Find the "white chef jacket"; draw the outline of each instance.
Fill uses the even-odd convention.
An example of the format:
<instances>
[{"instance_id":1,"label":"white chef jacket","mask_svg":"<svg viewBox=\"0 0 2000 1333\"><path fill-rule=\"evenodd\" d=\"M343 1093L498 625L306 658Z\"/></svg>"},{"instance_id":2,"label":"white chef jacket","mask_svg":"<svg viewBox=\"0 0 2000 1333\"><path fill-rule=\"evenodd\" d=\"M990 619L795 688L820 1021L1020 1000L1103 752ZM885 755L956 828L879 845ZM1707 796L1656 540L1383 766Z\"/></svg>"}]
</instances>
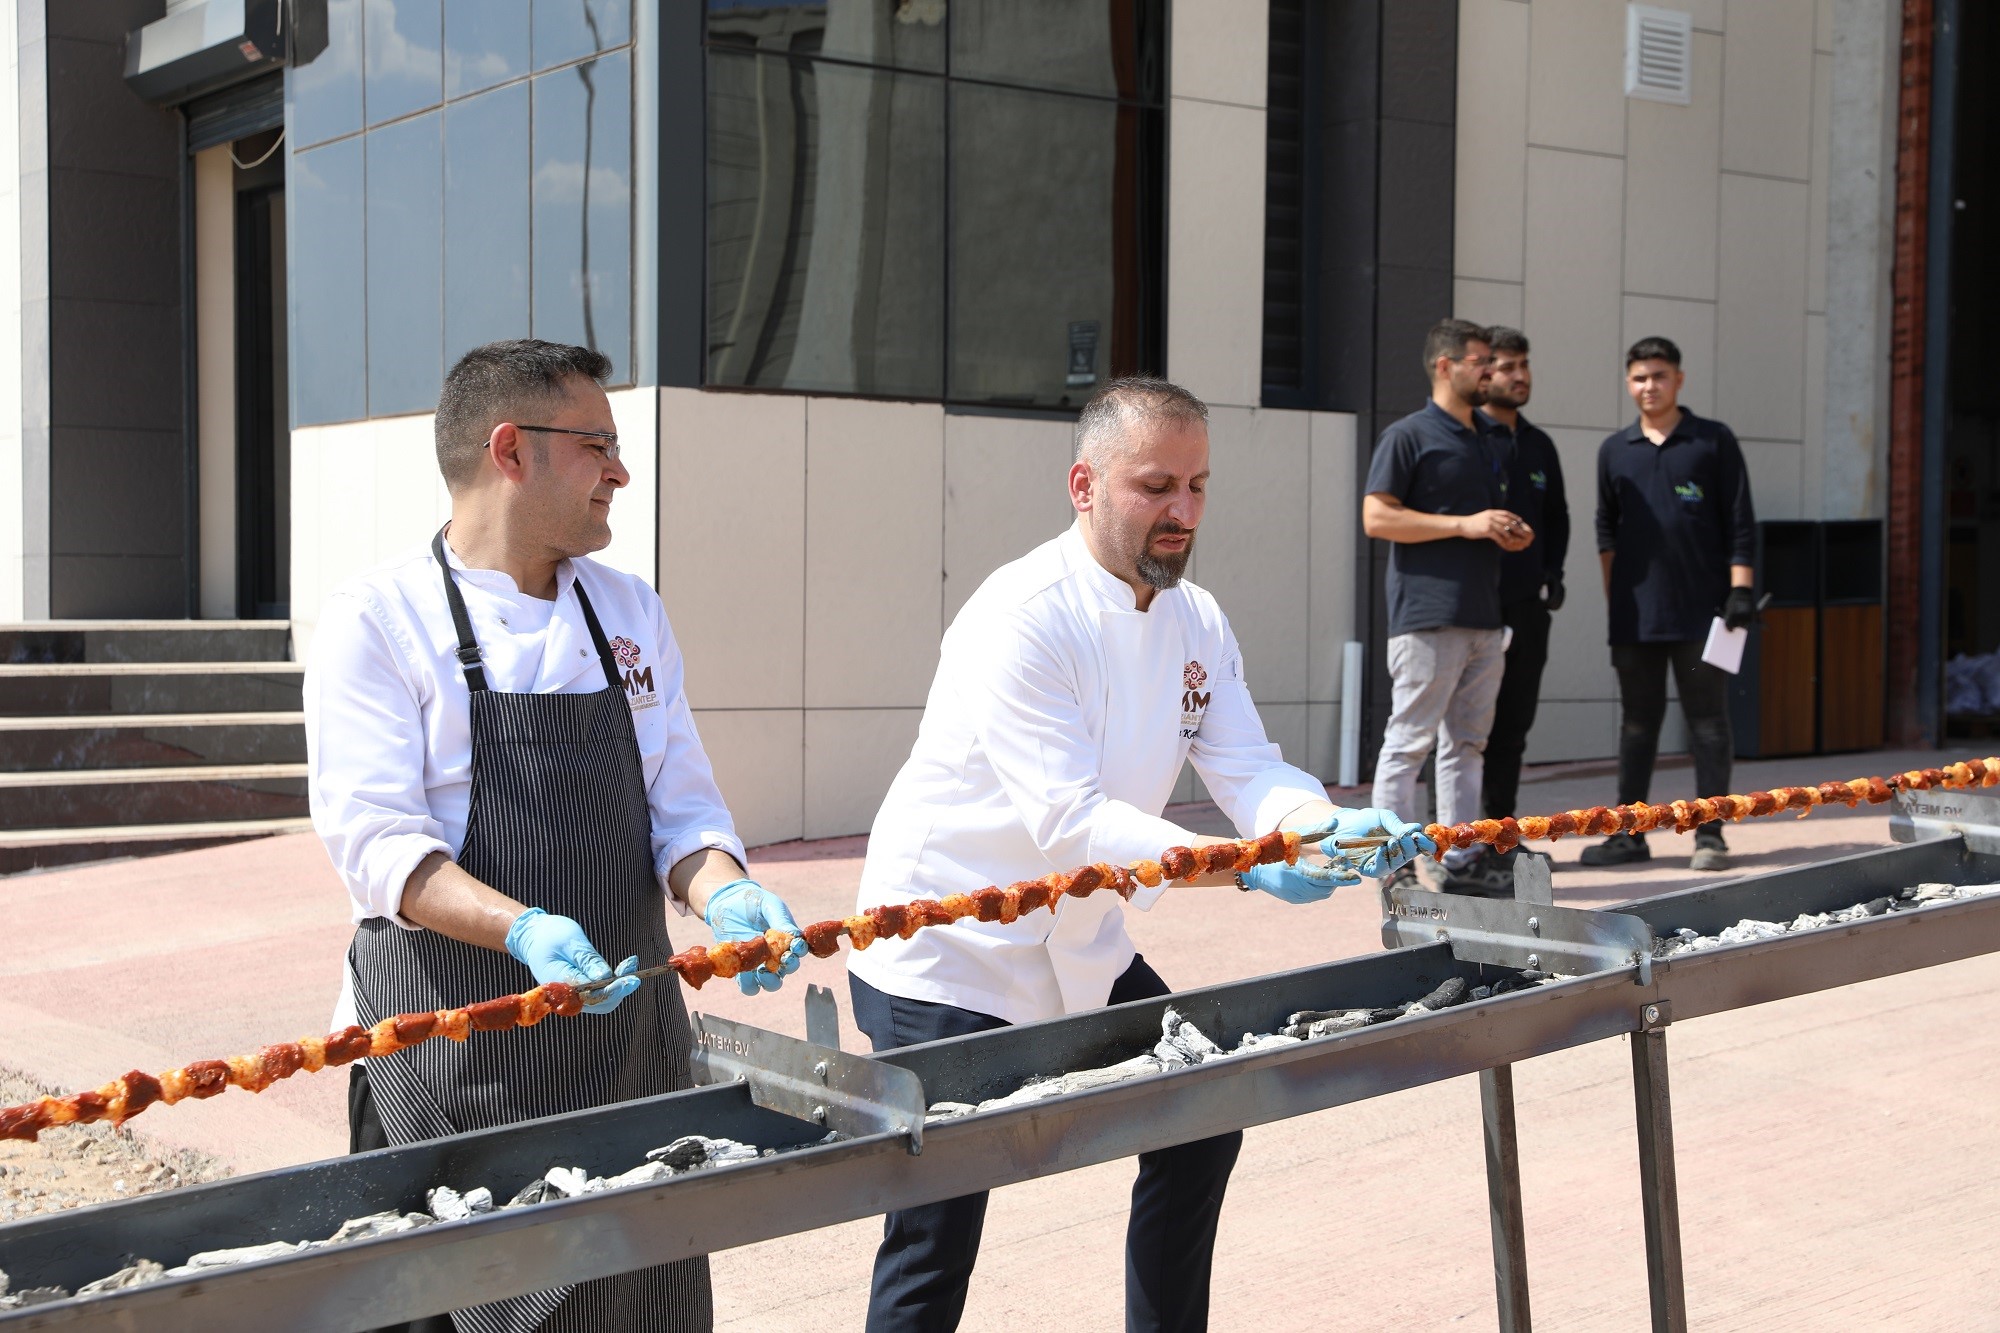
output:
<instances>
[{"instance_id":1,"label":"white chef jacket","mask_svg":"<svg viewBox=\"0 0 2000 1333\"><path fill-rule=\"evenodd\" d=\"M968 892L1097 862L1129 863L1190 842L1190 832L1160 817L1185 761L1191 760L1221 808L1245 837L1268 831L1302 805L1327 799L1322 783L1284 760L1267 738L1246 685L1238 644L1213 596L1188 582L1156 594L1148 611L1138 611L1133 590L1102 567L1075 527L994 573L964 606L947 632L917 741L874 822L862 875L859 907ZM887 937L848 957L851 973L888 994L975 1010L1016 1023L1102 1006L1134 955L1118 895L1102 892L1004 923L966 920L899 939ZM1132 903L1148 909L1164 889L1135 892Z\"/></svg>"},{"instance_id":2,"label":"white chef jacket","mask_svg":"<svg viewBox=\"0 0 2000 1333\"><path fill-rule=\"evenodd\" d=\"M351 897L355 921L381 915L414 930L398 913L405 883L420 861L435 850L456 857L465 839L471 786L470 696L456 652L457 640L437 562L428 549L344 583L325 602L304 680L310 807L314 825ZM572 585L580 575L624 678L648 794L653 865L663 887L673 864L701 848L718 848L744 862L744 852L695 729L684 691L684 663L657 594L640 579L586 558L560 563L554 602L522 594L504 572L465 568L447 541L446 550L479 645L489 689L512 693L586 693L605 689L606 679ZM351 1022L351 998L344 991L335 1026Z\"/></svg>"}]
</instances>

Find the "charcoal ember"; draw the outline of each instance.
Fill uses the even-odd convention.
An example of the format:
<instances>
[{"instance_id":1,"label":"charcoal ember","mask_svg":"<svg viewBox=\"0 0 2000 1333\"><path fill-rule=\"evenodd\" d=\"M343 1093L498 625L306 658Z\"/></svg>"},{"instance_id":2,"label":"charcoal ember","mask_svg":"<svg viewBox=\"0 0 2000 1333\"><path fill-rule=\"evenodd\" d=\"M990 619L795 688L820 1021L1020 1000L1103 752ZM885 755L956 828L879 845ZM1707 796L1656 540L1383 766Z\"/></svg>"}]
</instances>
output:
<instances>
[{"instance_id":1,"label":"charcoal ember","mask_svg":"<svg viewBox=\"0 0 2000 1333\"><path fill-rule=\"evenodd\" d=\"M340 1244L380 1236L398 1234L434 1224L438 1219L426 1213L403 1213L389 1211L348 1220L327 1240L326 1244Z\"/></svg>"},{"instance_id":2,"label":"charcoal ember","mask_svg":"<svg viewBox=\"0 0 2000 1333\"><path fill-rule=\"evenodd\" d=\"M1523 983L1529 985L1539 984L1549 979L1550 974L1539 969L1529 968L1522 971L1519 975L1519 980Z\"/></svg>"},{"instance_id":3,"label":"charcoal ember","mask_svg":"<svg viewBox=\"0 0 2000 1333\"><path fill-rule=\"evenodd\" d=\"M1402 1016L1406 1010L1401 1006L1388 1006L1368 1011L1367 1021L1370 1025L1391 1021Z\"/></svg>"},{"instance_id":4,"label":"charcoal ember","mask_svg":"<svg viewBox=\"0 0 2000 1333\"><path fill-rule=\"evenodd\" d=\"M26 1289L4 1298L0 1298L0 1309L14 1309L40 1305L70 1299L71 1293L66 1289L59 1286L46 1286Z\"/></svg>"},{"instance_id":5,"label":"charcoal ember","mask_svg":"<svg viewBox=\"0 0 2000 1333\"><path fill-rule=\"evenodd\" d=\"M948 1101L942 1101L930 1105L926 1115L926 1124L956 1119L975 1113L979 1108L974 1104Z\"/></svg>"},{"instance_id":6,"label":"charcoal ember","mask_svg":"<svg viewBox=\"0 0 2000 1333\"><path fill-rule=\"evenodd\" d=\"M1425 1009L1434 1011L1454 1006L1464 1002L1469 992L1469 985L1463 977L1451 977L1417 1002Z\"/></svg>"},{"instance_id":7,"label":"charcoal ember","mask_svg":"<svg viewBox=\"0 0 2000 1333\"><path fill-rule=\"evenodd\" d=\"M1281 1031L1291 1028L1306 1028L1319 1021L1339 1016L1354 1011L1346 1009L1314 1010L1298 1011L1289 1015L1280 1027Z\"/></svg>"},{"instance_id":8,"label":"charcoal ember","mask_svg":"<svg viewBox=\"0 0 2000 1333\"><path fill-rule=\"evenodd\" d=\"M1523 988L1517 979L1503 977L1495 981L1491 987L1491 994L1496 996L1507 994Z\"/></svg>"},{"instance_id":9,"label":"charcoal ember","mask_svg":"<svg viewBox=\"0 0 2000 1333\"><path fill-rule=\"evenodd\" d=\"M1476 1002L1486 1000L1494 994L1494 988L1488 984L1472 988L1469 998L1471 1002Z\"/></svg>"},{"instance_id":10,"label":"charcoal ember","mask_svg":"<svg viewBox=\"0 0 2000 1333\"><path fill-rule=\"evenodd\" d=\"M1870 917L1884 914L1888 910L1891 900L1885 896L1871 900L1862 907L1863 912Z\"/></svg>"},{"instance_id":11,"label":"charcoal ember","mask_svg":"<svg viewBox=\"0 0 2000 1333\"><path fill-rule=\"evenodd\" d=\"M1281 1033L1270 1033L1258 1034L1244 1033L1236 1048L1226 1053L1223 1058L1231 1058L1251 1054L1257 1051L1298 1044L1300 1038Z\"/></svg>"},{"instance_id":12,"label":"charcoal ember","mask_svg":"<svg viewBox=\"0 0 2000 1333\"><path fill-rule=\"evenodd\" d=\"M228 1248L192 1254L185 1264L167 1270L166 1276L179 1276L211 1269L250 1263L297 1253L308 1248L304 1243L278 1241L252 1246Z\"/></svg>"},{"instance_id":13,"label":"charcoal ember","mask_svg":"<svg viewBox=\"0 0 2000 1333\"><path fill-rule=\"evenodd\" d=\"M164 1266L149 1259L135 1258L132 1262L109 1276L95 1280L78 1289L77 1295L81 1297L145 1285L162 1279L167 1274Z\"/></svg>"},{"instance_id":14,"label":"charcoal ember","mask_svg":"<svg viewBox=\"0 0 2000 1333\"><path fill-rule=\"evenodd\" d=\"M730 1139L713 1139L698 1135L687 1135L661 1148L650 1150L646 1155L648 1161L663 1163L675 1173L757 1159L758 1149Z\"/></svg>"},{"instance_id":15,"label":"charcoal ember","mask_svg":"<svg viewBox=\"0 0 2000 1333\"><path fill-rule=\"evenodd\" d=\"M590 1192L622 1189L654 1183L670 1178L675 1173L663 1163L647 1162L612 1177L591 1179L588 1188Z\"/></svg>"},{"instance_id":16,"label":"charcoal ember","mask_svg":"<svg viewBox=\"0 0 2000 1333\"><path fill-rule=\"evenodd\" d=\"M1304 1035L1311 1038L1322 1038L1368 1025L1371 1020L1369 1010L1349 1010L1335 1013L1319 1019L1306 1026ZM1300 1035L1289 1031L1286 1035Z\"/></svg>"},{"instance_id":17,"label":"charcoal ember","mask_svg":"<svg viewBox=\"0 0 2000 1333\"><path fill-rule=\"evenodd\" d=\"M432 1217L441 1222L463 1220L471 1216L475 1210L467 1198L448 1186L439 1186L429 1191L426 1196L426 1206ZM487 1207L491 1206L490 1191L487 1195Z\"/></svg>"},{"instance_id":18,"label":"charcoal ember","mask_svg":"<svg viewBox=\"0 0 2000 1333\"><path fill-rule=\"evenodd\" d=\"M1199 1064L1224 1054L1222 1049L1170 1005L1164 1010L1162 1018L1162 1037L1153 1052L1159 1059L1170 1064Z\"/></svg>"},{"instance_id":19,"label":"charcoal ember","mask_svg":"<svg viewBox=\"0 0 2000 1333\"><path fill-rule=\"evenodd\" d=\"M521 1189L505 1206L509 1208L535 1205L562 1197L561 1193L544 1178L538 1178Z\"/></svg>"}]
</instances>

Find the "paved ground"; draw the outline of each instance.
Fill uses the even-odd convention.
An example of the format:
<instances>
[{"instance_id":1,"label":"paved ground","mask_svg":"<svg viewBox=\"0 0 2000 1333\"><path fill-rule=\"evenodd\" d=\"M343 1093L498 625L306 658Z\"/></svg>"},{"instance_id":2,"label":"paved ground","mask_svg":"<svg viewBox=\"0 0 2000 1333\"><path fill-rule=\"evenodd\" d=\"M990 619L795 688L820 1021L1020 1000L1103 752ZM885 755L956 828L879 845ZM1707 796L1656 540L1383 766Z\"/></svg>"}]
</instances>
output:
<instances>
[{"instance_id":1,"label":"paved ground","mask_svg":"<svg viewBox=\"0 0 2000 1333\"><path fill-rule=\"evenodd\" d=\"M2000 1196L1977 1165L2000 1153L2000 1049L1987 1037L2000 1013L2000 958L1987 958L1676 1026L1670 1036L1691 1321L1702 1329L2000 1329L1992 1301L2000 1260L1990 1240ZM11 945L1 954L0 1063L50 1087L89 1087L129 1067L156 1069L325 1028L348 932L344 901L316 841L298 837L3 880ZM1230 1191L1216 1263L1215 1329L1490 1328L1493 1319L1476 1083L1466 1078L1252 1131ZM1627 1329L1644 1326L1645 1279L1626 1047L1610 1042L1529 1062L1516 1070L1537 1320L1548 1328ZM995 1195L965 1329L1120 1323L1121 1241L1131 1165L1118 1163L1018 1186ZM1347 893L1305 910L1224 890L1178 890L1133 925L1142 950L1174 984L1196 986L1380 948L1373 894ZM193 1150L251 1170L329 1155L344 1148L344 1082L301 1075L264 1093L153 1111L132 1126L164 1150ZM776 1324L809 1330L859 1327L877 1224L871 1220L715 1256L721 1327L769 1326L774 1275L802 1298ZM1810 861L1882 844L1881 813L1830 811L1737 826L1729 837L1745 872ZM844 839L755 851L755 871L809 920L850 907L863 841ZM1558 845L1557 899L1582 906L1666 891L1689 882L1685 839L1654 837L1659 859L1643 872L1580 872L1573 841ZM1739 765L1737 789L1894 771L1932 756L1884 754ZM1608 799L1609 768L1565 765L1531 772L1522 807L1543 812ZM695 1006L800 1033L803 1015L793 994L750 1000L714 987ZM1687 768L1665 769L1656 795L1690 795ZM804 975L845 988L828 962Z\"/></svg>"}]
</instances>

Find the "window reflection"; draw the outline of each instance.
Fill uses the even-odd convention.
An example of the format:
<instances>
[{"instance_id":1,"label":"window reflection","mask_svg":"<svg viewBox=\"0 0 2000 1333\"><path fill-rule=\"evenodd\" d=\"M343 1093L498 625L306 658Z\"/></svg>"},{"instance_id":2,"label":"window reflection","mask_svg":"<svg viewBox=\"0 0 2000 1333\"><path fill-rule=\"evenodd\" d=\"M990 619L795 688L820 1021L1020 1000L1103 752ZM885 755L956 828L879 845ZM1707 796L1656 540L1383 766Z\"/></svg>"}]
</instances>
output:
<instances>
[{"instance_id":1,"label":"window reflection","mask_svg":"<svg viewBox=\"0 0 2000 1333\"><path fill-rule=\"evenodd\" d=\"M1095 4L1071 0L951 0L951 72L953 76L1119 97L1157 100L1162 91L1159 69L1145 62L1142 53L1159 50L1158 30L1164 19L1159 0L1099 0Z\"/></svg>"},{"instance_id":2,"label":"window reflection","mask_svg":"<svg viewBox=\"0 0 2000 1333\"><path fill-rule=\"evenodd\" d=\"M767 56L714 52L709 59L709 381L717 384L935 397L941 392L943 83L935 78Z\"/></svg>"},{"instance_id":3,"label":"window reflection","mask_svg":"<svg viewBox=\"0 0 2000 1333\"><path fill-rule=\"evenodd\" d=\"M443 15L445 97L452 98L473 93L528 74L530 58L529 0L445 0Z\"/></svg>"},{"instance_id":4,"label":"window reflection","mask_svg":"<svg viewBox=\"0 0 2000 1333\"><path fill-rule=\"evenodd\" d=\"M744 0L708 0L707 36L712 46L830 57L874 65L942 72L945 64L945 0L822 0L821 4L748 3Z\"/></svg>"},{"instance_id":5,"label":"window reflection","mask_svg":"<svg viewBox=\"0 0 2000 1333\"><path fill-rule=\"evenodd\" d=\"M373 131L365 137L367 164L366 250L368 415L377 416L434 409L442 380L439 259L442 223L441 113L434 112Z\"/></svg>"},{"instance_id":6,"label":"window reflection","mask_svg":"<svg viewBox=\"0 0 2000 1333\"><path fill-rule=\"evenodd\" d=\"M444 364L448 366L470 348L499 339L529 335L530 163L529 86L521 83L447 105L445 113L444 278Z\"/></svg>"},{"instance_id":7,"label":"window reflection","mask_svg":"<svg viewBox=\"0 0 2000 1333\"><path fill-rule=\"evenodd\" d=\"M362 0L327 0L328 46L308 64L294 66L287 70L287 92L290 99L290 128L294 145L307 146L362 128Z\"/></svg>"},{"instance_id":8,"label":"window reflection","mask_svg":"<svg viewBox=\"0 0 2000 1333\"><path fill-rule=\"evenodd\" d=\"M298 257L288 272L292 317L292 400L294 425L343 420L366 416L366 336L363 273L363 143L356 137L291 156L287 178L290 253Z\"/></svg>"},{"instance_id":9,"label":"window reflection","mask_svg":"<svg viewBox=\"0 0 2000 1333\"><path fill-rule=\"evenodd\" d=\"M630 0L533 0L533 68L538 71L623 45L630 40Z\"/></svg>"},{"instance_id":10,"label":"window reflection","mask_svg":"<svg viewBox=\"0 0 2000 1333\"><path fill-rule=\"evenodd\" d=\"M440 0L366 0L364 33L366 53L366 121L372 126L438 104L442 99L442 53Z\"/></svg>"},{"instance_id":11,"label":"window reflection","mask_svg":"<svg viewBox=\"0 0 2000 1333\"><path fill-rule=\"evenodd\" d=\"M532 324L534 337L592 347L612 358L615 378L629 378L631 307L630 251L631 105L629 56L620 54L537 77L533 82L533 291Z\"/></svg>"}]
</instances>

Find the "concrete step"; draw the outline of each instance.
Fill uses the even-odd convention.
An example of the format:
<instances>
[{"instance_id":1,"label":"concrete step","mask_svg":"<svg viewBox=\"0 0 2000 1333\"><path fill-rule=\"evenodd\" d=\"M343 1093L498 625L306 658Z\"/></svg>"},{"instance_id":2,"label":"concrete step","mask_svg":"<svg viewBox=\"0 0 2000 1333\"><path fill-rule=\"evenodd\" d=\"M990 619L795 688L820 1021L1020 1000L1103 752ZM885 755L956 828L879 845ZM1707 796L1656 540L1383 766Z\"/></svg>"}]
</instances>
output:
<instances>
[{"instance_id":1,"label":"concrete step","mask_svg":"<svg viewBox=\"0 0 2000 1333\"><path fill-rule=\"evenodd\" d=\"M252 838L311 830L310 820L301 816L215 822L124 825L47 830L0 830L0 875L84 862L162 854Z\"/></svg>"},{"instance_id":2,"label":"concrete step","mask_svg":"<svg viewBox=\"0 0 2000 1333\"><path fill-rule=\"evenodd\" d=\"M0 622L0 663L168 662L285 660L290 657L290 622L275 620L229 621L207 620L159 621L81 621Z\"/></svg>"},{"instance_id":3,"label":"concrete step","mask_svg":"<svg viewBox=\"0 0 2000 1333\"><path fill-rule=\"evenodd\" d=\"M0 717L0 773L42 770L79 770L302 762L307 759L302 714L295 712L99 715L57 717Z\"/></svg>"},{"instance_id":4,"label":"concrete step","mask_svg":"<svg viewBox=\"0 0 2000 1333\"><path fill-rule=\"evenodd\" d=\"M0 665L0 717L61 718L77 714L101 715L296 712L301 709L303 665L280 661L222 662L93 663Z\"/></svg>"},{"instance_id":5,"label":"concrete step","mask_svg":"<svg viewBox=\"0 0 2000 1333\"><path fill-rule=\"evenodd\" d=\"M251 819L297 818L308 814L304 763L164 767L86 771L43 771L0 773L0 830L45 831L105 826L197 823Z\"/></svg>"}]
</instances>

